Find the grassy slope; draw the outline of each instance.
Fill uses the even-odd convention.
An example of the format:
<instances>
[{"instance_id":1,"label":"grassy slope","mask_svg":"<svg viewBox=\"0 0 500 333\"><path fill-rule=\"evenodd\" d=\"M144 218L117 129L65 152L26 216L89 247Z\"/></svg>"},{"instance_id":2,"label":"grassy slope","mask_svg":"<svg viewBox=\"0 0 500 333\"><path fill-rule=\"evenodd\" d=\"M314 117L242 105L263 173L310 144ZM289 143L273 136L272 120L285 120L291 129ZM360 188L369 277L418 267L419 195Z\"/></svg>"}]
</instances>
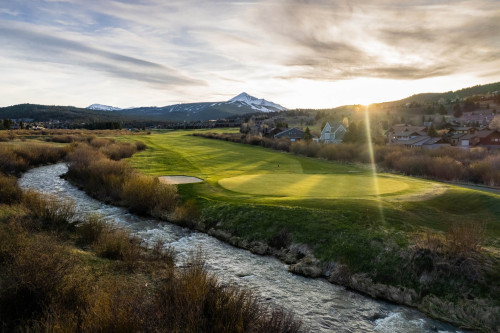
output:
<instances>
[{"instance_id":1,"label":"grassy slope","mask_svg":"<svg viewBox=\"0 0 500 333\"><path fill-rule=\"evenodd\" d=\"M500 235L500 196L447 185L446 193L420 201L397 201L398 196L432 190L436 183L405 177L383 174L380 181L386 180L388 191L394 186L395 194L388 194L378 198L372 195L366 195L353 199L353 195L361 194L363 186L367 185L367 192L373 192L370 171L360 167L339 164L278 152L263 148L191 136L189 132L173 132L133 138L143 140L148 146L147 150L135 155L130 162L142 172L152 175L184 175L195 176L205 179L204 183L180 186L180 191L187 197L197 197L208 221L215 224L220 219L224 220L223 227L239 235L252 239L270 239L280 228L287 228L293 235L294 241L307 243L314 246L316 254L321 258L328 260L341 258L361 269L362 261L371 260L372 255L367 250L377 245L377 240L390 238L401 245L407 243L409 234L427 227L442 231L446 230L449 224L461 220L487 221L488 227L489 243L495 246ZM342 191L322 198L309 198L300 194L311 193L311 185L301 180L320 173L332 181L330 187L341 178L344 184ZM283 180L292 180L290 193L283 185ZM226 185L227 189L219 185L219 181ZM321 196L330 192L322 190ZM402 183L407 189L400 189Z\"/></svg>"}]
</instances>

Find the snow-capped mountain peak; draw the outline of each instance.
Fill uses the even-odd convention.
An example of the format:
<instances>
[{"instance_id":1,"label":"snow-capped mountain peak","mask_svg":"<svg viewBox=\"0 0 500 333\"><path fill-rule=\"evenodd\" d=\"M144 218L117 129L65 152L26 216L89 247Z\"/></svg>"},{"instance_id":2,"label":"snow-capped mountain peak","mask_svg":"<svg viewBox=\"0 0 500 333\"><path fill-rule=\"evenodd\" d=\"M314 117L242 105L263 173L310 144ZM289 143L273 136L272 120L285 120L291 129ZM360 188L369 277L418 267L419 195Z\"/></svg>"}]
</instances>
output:
<instances>
[{"instance_id":1,"label":"snow-capped mountain peak","mask_svg":"<svg viewBox=\"0 0 500 333\"><path fill-rule=\"evenodd\" d=\"M120 108L106 105L98 104L93 104L89 106L88 105L87 109L103 111L114 111L123 110Z\"/></svg>"},{"instance_id":2,"label":"snow-capped mountain peak","mask_svg":"<svg viewBox=\"0 0 500 333\"><path fill-rule=\"evenodd\" d=\"M278 104L268 101L264 99L259 99L248 94L244 92L227 101L230 103L242 103L246 104L256 111L265 112L282 111L286 110L286 108Z\"/></svg>"}]
</instances>

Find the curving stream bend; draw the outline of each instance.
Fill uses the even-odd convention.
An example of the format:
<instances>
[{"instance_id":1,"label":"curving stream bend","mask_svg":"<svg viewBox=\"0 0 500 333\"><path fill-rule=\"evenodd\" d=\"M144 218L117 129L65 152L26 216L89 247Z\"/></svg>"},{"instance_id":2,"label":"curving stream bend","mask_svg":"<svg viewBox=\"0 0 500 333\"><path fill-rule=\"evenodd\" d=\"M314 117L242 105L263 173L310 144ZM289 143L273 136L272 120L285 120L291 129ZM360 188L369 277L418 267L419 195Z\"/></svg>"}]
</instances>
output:
<instances>
[{"instance_id":1,"label":"curving stream bend","mask_svg":"<svg viewBox=\"0 0 500 333\"><path fill-rule=\"evenodd\" d=\"M23 175L18 184L23 188L42 191L74 199L78 214L98 212L109 221L126 227L148 244L160 239L175 249L180 262L201 247L209 270L216 274L221 281L251 289L265 301L281 306L294 312L312 332L459 332L456 328L447 324L431 319L416 310L373 299L332 284L322 279L306 278L289 273L286 265L271 257L255 255L248 251L230 246L206 234L179 227L168 223L133 215L122 208L108 205L89 197L83 192L59 176L67 172L67 166L63 163L32 169Z\"/></svg>"}]
</instances>

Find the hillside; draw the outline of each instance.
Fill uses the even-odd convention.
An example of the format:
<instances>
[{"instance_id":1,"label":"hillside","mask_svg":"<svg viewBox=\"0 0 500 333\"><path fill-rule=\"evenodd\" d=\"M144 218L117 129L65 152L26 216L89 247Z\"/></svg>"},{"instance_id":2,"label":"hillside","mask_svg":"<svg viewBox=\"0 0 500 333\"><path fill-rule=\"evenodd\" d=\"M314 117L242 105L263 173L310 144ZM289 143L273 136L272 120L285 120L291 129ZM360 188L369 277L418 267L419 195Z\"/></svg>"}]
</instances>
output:
<instances>
[{"instance_id":1,"label":"hillside","mask_svg":"<svg viewBox=\"0 0 500 333\"><path fill-rule=\"evenodd\" d=\"M53 120L66 121L76 123L85 122L83 123L112 121L119 121L128 120L121 115L114 113L96 110L92 110L70 106L41 105L37 104L20 104L12 106L0 108L0 118L3 119L7 118L12 119L31 119L42 122Z\"/></svg>"},{"instance_id":2,"label":"hillside","mask_svg":"<svg viewBox=\"0 0 500 333\"><path fill-rule=\"evenodd\" d=\"M426 93L416 94L406 98L399 100L381 103L377 103L377 105L384 106L388 106L405 104L410 103L433 103L438 102L442 99L444 101L452 101L458 99L462 99L476 95L482 95L495 92L496 91L500 91L500 82L496 82L498 83L494 83L483 85L478 85L471 87L465 88L455 91L450 91L442 93Z\"/></svg>"}]
</instances>

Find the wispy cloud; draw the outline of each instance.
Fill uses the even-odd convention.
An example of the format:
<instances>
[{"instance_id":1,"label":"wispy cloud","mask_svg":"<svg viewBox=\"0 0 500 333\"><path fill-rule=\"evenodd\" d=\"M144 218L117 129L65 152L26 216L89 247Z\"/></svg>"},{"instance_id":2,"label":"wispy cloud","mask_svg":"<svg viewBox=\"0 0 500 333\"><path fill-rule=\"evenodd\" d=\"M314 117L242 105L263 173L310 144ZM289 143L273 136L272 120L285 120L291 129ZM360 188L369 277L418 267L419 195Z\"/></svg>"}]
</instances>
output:
<instances>
[{"instance_id":1,"label":"wispy cloud","mask_svg":"<svg viewBox=\"0 0 500 333\"><path fill-rule=\"evenodd\" d=\"M204 84L202 81L190 78L178 71L167 66L153 62L94 47L81 42L58 37L36 31L0 24L0 39L10 53L17 52L19 56L32 61L59 63L85 67L89 70L97 70L121 78L145 82L162 87L166 87L174 85L195 85Z\"/></svg>"},{"instance_id":2,"label":"wispy cloud","mask_svg":"<svg viewBox=\"0 0 500 333\"><path fill-rule=\"evenodd\" d=\"M341 80L359 77L372 77L402 79L418 79L453 74L473 69L482 69L487 62L490 67L492 61L498 64L498 55L500 51L499 39L496 31L500 31L500 10L494 1L404 1L317 1L283 0L276 1L255 14L261 17L266 32L272 36L273 43L283 46L291 51L289 56L283 59L282 65L296 67L287 77L299 77L322 80Z\"/></svg>"},{"instance_id":3,"label":"wispy cloud","mask_svg":"<svg viewBox=\"0 0 500 333\"><path fill-rule=\"evenodd\" d=\"M302 98L301 106L307 105L307 97L322 89L344 91L338 84L351 88L353 83L366 78L386 82L398 80L401 86L410 87L412 82L427 80L450 84L441 89L418 84L419 88L451 90L458 81L457 76L470 78L472 84L499 79L500 57L500 10L497 0L456 1L446 0L229 0L225 1L197 0L109 0L49 0L31 1L11 0L0 7L0 57L16 64L16 68L2 67L4 77L15 78L15 72L26 72L29 67L33 77L43 75L46 81L62 80L83 75L105 82L98 91L82 83L81 99L86 101L97 94L104 97L120 95L125 87L128 92L136 90L137 94L126 94L120 106L150 104L139 99L149 96L157 103L181 102L216 99L222 96L230 96L244 90L290 106ZM32 71L33 64L43 64L44 72ZM11 83L0 77L0 90ZM325 103L342 103L324 98ZM64 76L56 75L64 67ZM65 98L64 89L60 89L61 98ZM42 89L33 85L33 92ZM22 94L15 98L22 102ZM301 93L305 90L309 91L307 96Z\"/></svg>"}]
</instances>

